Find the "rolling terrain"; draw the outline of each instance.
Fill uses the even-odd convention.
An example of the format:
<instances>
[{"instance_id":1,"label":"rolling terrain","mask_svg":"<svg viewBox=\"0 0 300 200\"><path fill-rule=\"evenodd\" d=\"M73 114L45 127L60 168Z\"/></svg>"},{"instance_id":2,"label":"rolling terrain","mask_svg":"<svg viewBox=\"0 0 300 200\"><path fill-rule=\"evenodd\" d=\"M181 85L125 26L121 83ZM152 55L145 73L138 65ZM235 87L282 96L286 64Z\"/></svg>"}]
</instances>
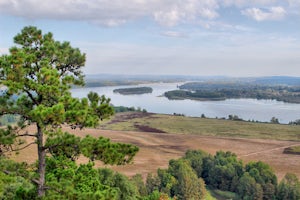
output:
<instances>
[{"instance_id":1,"label":"rolling terrain","mask_svg":"<svg viewBox=\"0 0 300 200\"><path fill-rule=\"evenodd\" d=\"M201 149L212 154L220 150L227 151L231 151L237 154L239 158L245 162L261 160L271 165L280 180L288 171L294 173L300 178L300 162L299 155L283 154L284 148L300 145L299 135L300 135L299 126L280 125L257 123L239 122L224 120L193 118L165 115L160 115L145 113L124 113L115 115L111 120L103 122L101 127L97 129L71 130L67 127L63 128L77 135L82 136L89 134L96 137L101 136L107 137L116 142L130 143L138 146L140 149L135 158L133 163L125 166L113 166L112 168L129 176L139 173L146 177L147 173L156 172L157 168L166 168L170 159L175 159L180 157L189 149ZM22 151L17 155L11 155L15 160L33 163L37 158L35 145ZM192 128L183 131L184 127L179 128L181 123ZM78 162L87 162L85 158L80 158ZM96 162L96 167L103 166L101 162ZM154 125L156 120L160 121L160 125ZM121 131L116 129L123 129L127 131Z\"/></svg>"}]
</instances>

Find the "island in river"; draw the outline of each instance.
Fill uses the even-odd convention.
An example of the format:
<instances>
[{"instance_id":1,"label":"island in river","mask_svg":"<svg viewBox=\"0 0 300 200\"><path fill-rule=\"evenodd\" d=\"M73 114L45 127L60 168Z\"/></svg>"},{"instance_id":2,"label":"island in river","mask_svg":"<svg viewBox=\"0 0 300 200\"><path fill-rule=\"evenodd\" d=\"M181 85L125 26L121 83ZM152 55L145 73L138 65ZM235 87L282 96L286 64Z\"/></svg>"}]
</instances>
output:
<instances>
[{"instance_id":1,"label":"island in river","mask_svg":"<svg viewBox=\"0 0 300 200\"><path fill-rule=\"evenodd\" d=\"M136 95L143 94L152 93L153 91L154 90L150 87L135 87L133 88L126 88L114 89L113 91L114 93L118 93L124 95Z\"/></svg>"},{"instance_id":2,"label":"island in river","mask_svg":"<svg viewBox=\"0 0 300 200\"><path fill-rule=\"evenodd\" d=\"M238 99L242 98L247 99L247 98L254 99L268 99L286 102L291 103L300 103L300 86L282 85L253 84L249 83L236 83L238 82L230 83L226 82L224 83L195 82L191 82L179 86L180 90L176 90L165 92L165 96L169 99L176 100L187 99L205 101L220 101L228 99Z\"/></svg>"}]
</instances>

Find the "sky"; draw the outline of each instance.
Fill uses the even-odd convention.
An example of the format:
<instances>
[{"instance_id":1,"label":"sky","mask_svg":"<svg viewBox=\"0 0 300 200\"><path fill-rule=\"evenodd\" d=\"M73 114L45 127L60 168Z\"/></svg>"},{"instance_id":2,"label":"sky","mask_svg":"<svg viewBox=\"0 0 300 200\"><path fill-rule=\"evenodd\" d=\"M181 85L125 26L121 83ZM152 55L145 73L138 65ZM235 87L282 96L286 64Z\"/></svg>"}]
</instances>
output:
<instances>
[{"instance_id":1,"label":"sky","mask_svg":"<svg viewBox=\"0 0 300 200\"><path fill-rule=\"evenodd\" d=\"M87 58L86 64L83 70L85 74L131 74L217 76L300 76L300 0L142 0L4 0L0 0L0 54L7 54L10 47L14 46L13 37L20 32L22 28L29 25L38 27L43 33L52 32L56 40L63 41L69 41L73 47L77 47L86 54Z\"/></svg>"}]
</instances>

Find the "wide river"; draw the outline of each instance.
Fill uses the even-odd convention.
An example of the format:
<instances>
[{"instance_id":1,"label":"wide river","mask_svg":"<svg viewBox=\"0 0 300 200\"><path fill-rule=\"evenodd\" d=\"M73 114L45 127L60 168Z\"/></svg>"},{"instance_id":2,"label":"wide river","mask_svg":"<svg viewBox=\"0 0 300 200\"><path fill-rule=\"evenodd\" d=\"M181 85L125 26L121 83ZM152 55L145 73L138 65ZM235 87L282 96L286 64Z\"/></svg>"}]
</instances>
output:
<instances>
[{"instance_id":1,"label":"wide river","mask_svg":"<svg viewBox=\"0 0 300 200\"><path fill-rule=\"evenodd\" d=\"M136 95L124 95L113 93L113 89L121 88L138 87L136 86L123 86L103 87L81 88L72 89L72 93L74 97L80 97L78 98L86 97L90 91L96 92L100 95L104 95L107 97L111 98L111 103L116 106L139 107L145 109L149 112L168 114L178 113L190 116L198 117L205 113L205 116L213 118L216 117L220 118L224 117L226 118L230 115L236 115L245 120L256 120L264 122L269 122L272 117L278 118L280 123L288 123L297 119L300 119L300 104L285 103L274 100L239 99L230 99L223 101L205 101L183 100L169 100L161 95L166 91L175 90L177 86L183 83L155 83L153 84L143 84L138 86L148 86L153 88L153 92L150 94Z\"/></svg>"}]
</instances>

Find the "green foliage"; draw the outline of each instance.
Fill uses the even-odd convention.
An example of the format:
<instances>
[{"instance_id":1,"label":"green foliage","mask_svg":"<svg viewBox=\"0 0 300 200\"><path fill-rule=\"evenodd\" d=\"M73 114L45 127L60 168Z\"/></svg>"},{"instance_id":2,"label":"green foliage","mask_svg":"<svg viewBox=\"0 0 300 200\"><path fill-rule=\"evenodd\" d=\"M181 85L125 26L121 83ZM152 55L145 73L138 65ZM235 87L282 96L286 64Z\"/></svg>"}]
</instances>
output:
<instances>
[{"instance_id":1,"label":"green foliage","mask_svg":"<svg viewBox=\"0 0 300 200\"><path fill-rule=\"evenodd\" d=\"M146 186L144 182L141 174L137 174L135 175L131 178L131 182L135 185L138 190L140 196L146 196L147 194L147 190Z\"/></svg>"},{"instance_id":2,"label":"green foliage","mask_svg":"<svg viewBox=\"0 0 300 200\"><path fill-rule=\"evenodd\" d=\"M203 169L203 160L208 157L208 154L206 152L199 150L188 150L185 154L184 159L188 160L189 161L191 166L196 172L198 177L202 177Z\"/></svg>"},{"instance_id":3,"label":"green foliage","mask_svg":"<svg viewBox=\"0 0 300 200\"><path fill-rule=\"evenodd\" d=\"M69 42L60 42L54 40L52 33L47 33L43 35L41 30L35 27L29 26L22 29L22 31L13 38L16 45L9 50L9 54L0 56L0 85L5 87L4 91L1 90L0 101L0 116L6 115L7 116L13 115L19 117L19 123L13 127L9 126L5 129L0 128L0 154L10 151L15 151L19 149L16 146L23 142L17 138L28 136L34 137L37 145L38 155L38 168L39 180L35 182L38 184L38 194L41 198L45 193L46 189L45 178L46 170L46 153L50 152L55 158L59 158L63 155L72 160L76 159L81 151L92 160L97 159L110 164L124 164L132 161L133 157L138 150L138 148L131 145L110 143L108 139L101 138L97 139L89 137L82 139L61 131L61 124L68 125L72 128L94 127L98 125L100 120L107 118L113 114L113 109L110 104L110 99L92 92L88 94L87 98L78 99L71 96L70 87L76 85L84 85L82 70L81 69L85 63L85 54L81 53L78 48L73 48ZM29 125L36 125L36 132L23 131ZM82 194L82 198L93 197L93 195L100 195L101 191L97 190L98 193L91 195L90 193ZM48 135L46 143L44 137L45 133ZM59 183L69 185L68 181Z\"/></svg>"},{"instance_id":4,"label":"green foliage","mask_svg":"<svg viewBox=\"0 0 300 200\"><path fill-rule=\"evenodd\" d=\"M44 145L48 148L51 155L55 157L64 156L72 160L76 160L80 154L81 152L79 146L80 148L80 141L81 139L72 134L70 134L66 132L62 133L63 132L57 132L57 133L52 136L54 137L48 137L46 140L46 144Z\"/></svg>"},{"instance_id":5,"label":"green foliage","mask_svg":"<svg viewBox=\"0 0 300 200\"><path fill-rule=\"evenodd\" d=\"M147 196L142 199L144 200L160 200L161 193L157 190L154 191L150 194Z\"/></svg>"},{"instance_id":6,"label":"green foliage","mask_svg":"<svg viewBox=\"0 0 300 200\"><path fill-rule=\"evenodd\" d=\"M47 174L46 178L48 185L50 188L46 194L46 199L106 199L108 200L113 199L117 200L136 199L139 195L137 187L125 176L121 174L115 172L109 169L93 169L93 163L83 164L77 166L75 162L65 157L59 157L47 158Z\"/></svg>"},{"instance_id":7,"label":"green foliage","mask_svg":"<svg viewBox=\"0 0 300 200\"><path fill-rule=\"evenodd\" d=\"M234 180L237 180L243 173L243 167L242 160L238 161L236 155L230 152L226 152L220 151L218 152L217 152L212 163L210 163L210 167L206 167L208 168L208 176L206 180L208 184L218 189L228 191L235 191L236 189L236 184L234 184Z\"/></svg>"},{"instance_id":8,"label":"green foliage","mask_svg":"<svg viewBox=\"0 0 300 200\"><path fill-rule=\"evenodd\" d=\"M278 186L277 191L277 198L281 200L296 200L300 199L300 182L296 175L295 174L287 173Z\"/></svg>"},{"instance_id":9,"label":"green foliage","mask_svg":"<svg viewBox=\"0 0 300 200\"><path fill-rule=\"evenodd\" d=\"M174 190L174 196L178 197L178 199L183 199L181 200L190 199L195 199L193 200L200 199L204 199L206 192L204 181L202 179L198 179L197 175L195 173L192 169L188 164L189 163L182 161L180 159L178 163L170 163L171 171L175 169L171 169L174 167L177 169L174 173L175 178L177 179L177 183L174 187L173 192Z\"/></svg>"},{"instance_id":10,"label":"green foliage","mask_svg":"<svg viewBox=\"0 0 300 200\"><path fill-rule=\"evenodd\" d=\"M159 191L161 183L161 181L159 177L150 173L150 174L147 175L146 181L146 185L147 193L150 194L154 192L155 191Z\"/></svg>"},{"instance_id":11,"label":"green foliage","mask_svg":"<svg viewBox=\"0 0 300 200\"><path fill-rule=\"evenodd\" d=\"M213 190L207 190L215 197L217 198L215 199L227 199L225 200L229 199L236 200L238 199L238 195L237 197L236 193L231 192L227 191L217 190L219 189L215 189Z\"/></svg>"},{"instance_id":12,"label":"green foliage","mask_svg":"<svg viewBox=\"0 0 300 200\"><path fill-rule=\"evenodd\" d=\"M263 199L263 192L260 184L256 183L255 179L254 178L250 176L248 172L245 172L241 178L240 178L238 187L237 188L237 192L239 195L241 199L248 199L246 200L255 199Z\"/></svg>"},{"instance_id":13,"label":"green foliage","mask_svg":"<svg viewBox=\"0 0 300 200\"><path fill-rule=\"evenodd\" d=\"M33 177L32 176L29 170L29 166L25 163L17 163L8 159L1 157L0 158L0 199L8 199L6 200L15 199L35 199L36 197L36 189L29 179Z\"/></svg>"},{"instance_id":14,"label":"green foliage","mask_svg":"<svg viewBox=\"0 0 300 200\"><path fill-rule=\"evenodd\" d=\"M36 199L36 189L34 185L32 184L27 180L20 176L14 176L5 174L2 172L0 172L0 199L7 200L15 199L19 200L24 199Z\"/></svg>"},{"instance_id":15,"label":"green foliage","mask_svg":"<svg viewBox=\"0 0 300 200\"><path fill-rule=\"evenodd\" d=\"M153 176L149 173L146 181L146 185L148 194L152 194L153 192L158 191L168 196L173 197L177 199L204 199L206 192L205 185L204 181L200 178L198 178L196 173L191 167L188 160L183 159L177 160L171 160L169 163L169 168L166 170L158 169L157 176Z\"/></svg>"},{"instance_id":16,"label":"green foliage","mask_svg":"<svg viewBox=\"0 0 300 200\"><path fill-rule=\"evenodd\" d=\"M4 172L7 174L15 176L21 176L25 178L29 178L30 176L30 171L28 170L30 167L27 163L23 162L22 163L18 163L4 157L0 156L0 171Z\"/></svg>"},{"instance_id":17,"label":"green foliage","mask_svg":"<svg viewBox=\"0 0 300 200\"><path fill-rule=\"evenodd\" d=\"M129 144L115 143L111 143L109 139L107 138L100 137L97 139L90 136L85 136L80 143L80 148L82 152L83 155L87 157L91 160L100 160L104 162L106 164L116 164L120 165L128 163L130 163L137 152L138 151L138 147Z\"/></svg>"},{"instance_id":18,"label":"green foliage","mask_svg":"<svg viewBox=\"0 0 300 200\"><path fill-rule=\"evenodd\" d=\"M249 162L245 167L240 159L239 161L236 155L230 152L218 151L214 157L201 151L190 150L185 153L184 159L188 160L191 167L197 172L198 176L204 179L209 188L214 189L219 189L223 191L228 191L235 192L238 197L234 198L241 199L276 199L277 183L277 179L273 171L270 166L262 162ZM281 186L283 195L286 195L285 187L286 181ZM178 171L178 170L173 163L173 171ZM293 185L297 185L295 179L291 178L295 184ZM293 192L296 193L297 189L294 188ZM174 174L171 173L175 178Z\"/></svg>"},{"instance_id":19,"label":"green foliage","mask_svg":"<svg viewBox=\"0 0 300 200\"><path fill-rule=\"evenodd\" d=\"M52 137L48 137L46 141L46 148L48 149L52 156L57 157L63 156L68 158L72 160L76 160L81 153L92 161L96 160L100 160L107 164L115 164L120 165L132 162L133 157L134 157L138 150L138 147L129 144L115 143L111 143L110 139L101 137L97 138L92 137L88 135L82 139L66 132L56 132Z\"/></svg>"},{"instance_id":20,"label":"green foliage","mask_svg":"<svg viewBox=\"0 0 300 200\"><path fill-rule=\"evenodd\" d=\"M6 153L11 151L12 147L12 146L15 142L16 137L14 133L12 132L16 129L9 125L8 125L6 129L0 129L0 156L2 156Z\"/></svg>"},{"instance_id":21,"label":"green foliage","mask_svg":"<svg viewBox=\"0 0 300 200\"><path fill-rule=\"evenodd\" d=\"M274 199L277 185L277 178L273 171L269 165L260 161L258 162L249 162L245 167L246 172L248 172L250 176L254 178L257 183L261 185L263 192L263 199Z\"/></svg>"},{"instance_id":22,"label":"green foliage","mask_svg":"<svg viewBox=\"0 0 300 200\"><path fill-rule=\"evenodd\" d=\"M299 155L300 153L300 146L291 146L293 147L289 147L284 149L284 153L289 154L294 154Z\"/></svg>"}]
</instances>

